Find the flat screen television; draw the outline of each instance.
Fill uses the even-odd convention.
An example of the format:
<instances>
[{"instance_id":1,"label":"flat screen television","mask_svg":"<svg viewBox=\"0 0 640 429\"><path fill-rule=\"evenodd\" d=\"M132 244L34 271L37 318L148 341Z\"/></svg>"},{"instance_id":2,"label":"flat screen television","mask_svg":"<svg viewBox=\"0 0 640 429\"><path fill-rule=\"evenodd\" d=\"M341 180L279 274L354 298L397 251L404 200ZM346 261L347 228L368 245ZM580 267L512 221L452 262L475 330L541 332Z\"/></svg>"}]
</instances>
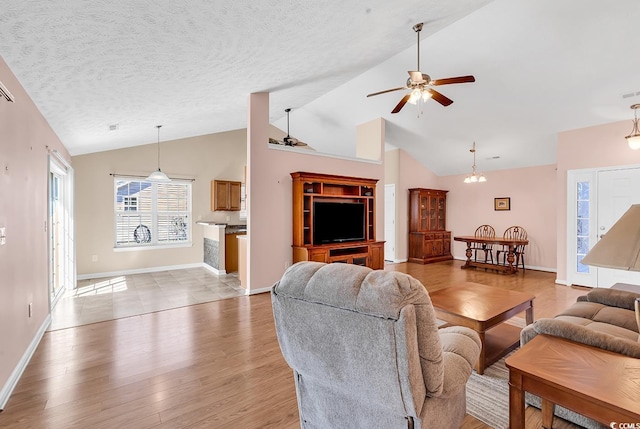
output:
<instances>
[{"instance_id":1,"label":"flat screen television","mask_svg":"<svg viewBox=\"0 0 640 429\"><path fill-rule=\"evenodd\" d=\"M365 239L365 204L360 202L342 202L314 201L313 212L313 240L314 244L336 243L340 242L361 241Z\"/></svg>"}]
</instances>

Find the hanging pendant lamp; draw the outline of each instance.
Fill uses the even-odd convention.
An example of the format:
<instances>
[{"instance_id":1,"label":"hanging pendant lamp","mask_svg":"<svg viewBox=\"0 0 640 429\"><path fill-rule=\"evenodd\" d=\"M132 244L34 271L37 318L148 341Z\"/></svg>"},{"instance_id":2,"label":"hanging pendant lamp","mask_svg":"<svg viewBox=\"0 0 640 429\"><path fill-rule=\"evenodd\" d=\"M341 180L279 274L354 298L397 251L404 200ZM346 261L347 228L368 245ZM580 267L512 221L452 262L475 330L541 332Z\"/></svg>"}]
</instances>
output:
<instances>
[{"instance_id":1,"label":"hanging pendant lamp","mask_svg":"<svg viewBox=\"0 0 640 429\"><path fill-rule=\"evenodd\" d=\"M171 182L171 180L165 173L161 171L160 166L160 129L163 125L157 125L156 127L158 131L157 153L158 159L158 169L150 174L146 179L147 181L156 182Z\"/></svg>"},{"instance_id":2,"label":"hanging pendant lamp","mask_svg":"<svg viewBox=\"0 0 640 429\"><path fill-rule=\"evenodd\" d=\"M471 150L469 151L473 153L473 159L472 174L468 175L467 176L464 180L464 183L486 182L487 180L484 175L485 174L480 173L479 176L476 172L476 155L475 142L473 142L473 145Z\"/></svg>"},{"instance_id":3,"label":"hanging pendant lamp","mask_svg":"<svg viewBox=\"0 0 640 429\"><path fill-rule=\"evenodd\" d=\"M638 124L637 109L640 108L640 104L635 104L630 107L634 110L634 115L633 128L631 133L625 137L627 141L630 148L634 150L640 149L640 132Z\"/></svg>"}]
</instances>

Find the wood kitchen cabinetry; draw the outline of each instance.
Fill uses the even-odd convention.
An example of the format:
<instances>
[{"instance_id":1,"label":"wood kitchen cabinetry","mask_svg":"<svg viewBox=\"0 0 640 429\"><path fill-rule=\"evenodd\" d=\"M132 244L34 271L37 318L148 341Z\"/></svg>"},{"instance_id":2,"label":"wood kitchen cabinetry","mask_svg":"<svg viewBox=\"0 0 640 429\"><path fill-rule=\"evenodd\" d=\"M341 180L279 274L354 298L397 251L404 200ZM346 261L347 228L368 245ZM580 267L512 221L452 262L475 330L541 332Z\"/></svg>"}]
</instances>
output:
<instances>
[{"instance_id":1,"label":"wood kitchen cabinetry","mask_svg":"<svg viewBox=\"0 0 640 429\"><path fill-rule=\"evenodd\" d=\"M409 262L426 263L435 262L453 259L451 252L451 232L446 230L446 193L449 191L419 188L409 189L410 195L410 218L409 241Z\"/></svg>"},{"instance_id":2,"label":"wood kitchen cabinetry","mask_svg":"<svg viewBox=\"0 0 640 429\"><path fill-rule=\"evenodd\" d=\"M370 179L302 172L292 172L293 216L293 263L306 260L329 263L347 263L361 265L376 269L382 269L384 265L384 241L375 241L375 199L377 179ZM314 232L315 202L337 202L352 203L364 206L364 239L344 242L320 243L314 242ZM337 224L342 220L338 217L331 219Z\"/></svg>"},{"instance_id":3,"label":"wood kitchen cabinetry","mask_svg":"<svg viewBox=\"0 0 640 429\"><path fill-rule=\"evenodd\" d=\"M242 183L234 181L212 180L211 185L211 211L239 211L241 207L241 193Z\"/></svg>"},{"instance_id":4,"label":"wood kitchen cabinetry","mask_svg":"<svg viewBox=\"0 0 640 429\"><path fill-rule=\"evenodd\" d=\"M238 272L239 267L239 246L238 235L246 235L246 232L237 232L235 233L227 233L225 236L225 269L226 273Z\"/></svg>"}]
</instances>

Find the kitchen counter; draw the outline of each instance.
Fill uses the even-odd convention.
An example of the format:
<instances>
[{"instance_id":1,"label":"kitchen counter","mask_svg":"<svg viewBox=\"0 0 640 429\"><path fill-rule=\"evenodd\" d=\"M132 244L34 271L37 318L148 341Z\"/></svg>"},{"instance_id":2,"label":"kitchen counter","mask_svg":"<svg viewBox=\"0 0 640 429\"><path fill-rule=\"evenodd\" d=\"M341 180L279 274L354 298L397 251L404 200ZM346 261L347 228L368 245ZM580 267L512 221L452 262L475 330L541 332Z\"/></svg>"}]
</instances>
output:
<instances>
[{"instance_id":1,"label":"kitchen counter","mask_svg":"<svg viewBox=\"0 0 640 429\"><path fill-rule=\"evenodd\" d=\"M203 237L204 255L204 263L213 271L217 274L227 274L238 270L238 249L236 237L247 233L247 229L246 225L229 225L225 223L210 221L198 221L195 223L205 226Z\"/></svg>"},{"instance_id":2,"label":"kitchen counter","mask_svg":"<svg viewBox=\"0 0 640 429\"><path fill-rule=\"evenodd\" d=\"M213 221L197 221L196 223L204 226L215 227L222 229L223 227L225 230L225 234L246 233L247 229L246 224L232 225L227 224Z\"/></svg>"}]
</instances>

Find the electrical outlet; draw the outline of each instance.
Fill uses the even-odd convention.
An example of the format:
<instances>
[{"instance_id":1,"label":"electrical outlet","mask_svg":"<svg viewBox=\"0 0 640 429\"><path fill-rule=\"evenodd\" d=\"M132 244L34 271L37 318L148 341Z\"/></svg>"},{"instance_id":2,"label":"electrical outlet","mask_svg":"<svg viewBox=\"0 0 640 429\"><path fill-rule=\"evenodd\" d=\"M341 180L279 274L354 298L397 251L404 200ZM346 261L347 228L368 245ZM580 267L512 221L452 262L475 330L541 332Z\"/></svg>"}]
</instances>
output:
<instances>
[{"instance_id":1,"label":"electrical outlet","mask_svg":"<svg viewBox=\"0 0 640 429\"><path fill-rule=\"evenodd\" d=\"M6 227L0 227L0 246L6 244Z\"/></svg>"},{"instance_id":2,"label":"electrical outlet","mask_svg":"<svg viewBox=\"0 0 640 429\"><path fill-rule=\"evenodd\" d=\"M98 255L92 255L92 262L97 262L98 260Z\"/></svg>"}]
</instances>

